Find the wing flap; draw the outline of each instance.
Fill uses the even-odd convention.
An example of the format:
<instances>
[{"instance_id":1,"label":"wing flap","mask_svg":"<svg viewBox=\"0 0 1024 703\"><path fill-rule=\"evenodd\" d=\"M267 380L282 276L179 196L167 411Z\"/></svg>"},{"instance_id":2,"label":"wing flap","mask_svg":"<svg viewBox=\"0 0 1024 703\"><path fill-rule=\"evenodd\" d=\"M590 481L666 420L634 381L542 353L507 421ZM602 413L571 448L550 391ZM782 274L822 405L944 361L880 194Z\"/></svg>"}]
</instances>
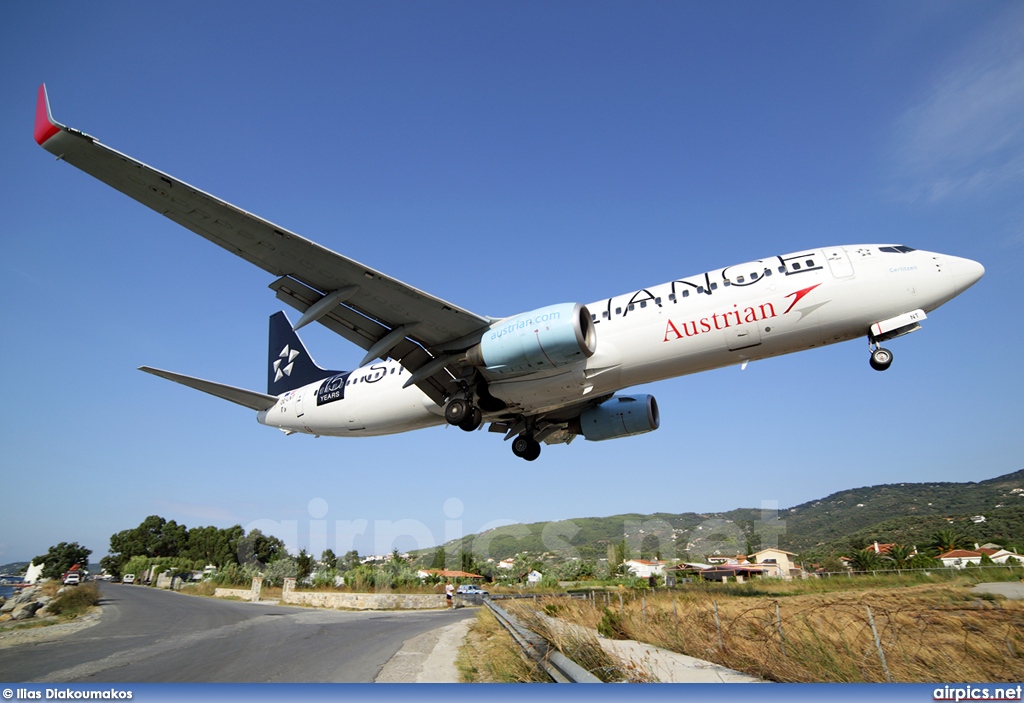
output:
<instances>
[{"instance_id":1,"label":"wing flap","mask_svg":"<svg viewBox=\"0 0 1024 703\"><path fill-rule=\"evenodd\" d=\"M369 349L390 332L390 328L362 314L341 302L317 320L329 329L364 349ZM270 285L279 299L301 312L306 312L321 296L317 292L298 281L283 276ZM436 358L425 350L421 342L409 336L396 344L386 353L389 357L399 361L408 372L413 373ZM442 370L416 384L435 403L443 405L446 398L454 394L459 389L451 374Z\"/></svg>"}]
</instances>

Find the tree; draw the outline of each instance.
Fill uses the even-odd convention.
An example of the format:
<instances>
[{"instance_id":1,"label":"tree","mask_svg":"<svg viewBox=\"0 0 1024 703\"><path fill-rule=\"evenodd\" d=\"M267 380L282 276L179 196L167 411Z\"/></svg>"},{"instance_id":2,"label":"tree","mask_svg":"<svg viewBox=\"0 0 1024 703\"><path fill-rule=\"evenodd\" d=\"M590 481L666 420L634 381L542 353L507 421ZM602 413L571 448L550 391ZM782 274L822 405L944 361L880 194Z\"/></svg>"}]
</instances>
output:
<instances>
[{"instance_id":1,"label":"tree","mask_svg":"<svg viewBox=\"0 0 1024 703\"><path fill-rule=\"evenodd\" d=\"M306 552L305 548L302 548L296 560L296 576L299 580L307 577L311 574L314 563L313 557Z\"/></svg>"},{"instance_id":2,"label":"tree","mask_svg":"<svg viewBox=\"0 0 1024 703\"><path fill-rule=\"evenodd\" d=\"M849 545L852 552L862 551L866 548L867 544L867 539L862 536L854 537L849 539Z\"/></svg>"},{"instance_id":3,"label":"tree","mask_svg":"<svg viewBox=\"0 0 1024 703\"><path fill-rule=\"evenodd\" d=\"M287 554L283 540L276 537L264 535L259 529L254 529L238 542L238 559L241 564L257 563L262 564L268 564Z\"/></svg>"},{"instance_id":4,"label":"tree","mask_svg":"<svg viewBox=\"0 0 1024 703\"><path fill-rule=\"evenodd\" d=\"M103 567L115 573L119 573L124 564L133 556L142 556L150 558L179 556L188 547L188 528L172 520L168 521L158 515L151 515L144 519L138 527L116 533L110 539L109 557L100 561Z\"/></svg>"},{"instance_id":5,"label":"tree","mask_svg":"<svg viewBox=\"0 0 1024 703\"><path fill-rule=\"evenodd\" d=\"M942 562L935 558L925 553L918 553L912 557L909 563L909 568L919 569L938 568L942 567Z\"/></svg>"},{"instance_id":6,"label":"tree","mask_svg":"<svg viewBox=\"0 0 1024 703\"><path fill-rule=\"evenodd\" d=\"M628 545L624 537L620 542L612 546L610 550L609 568L615 573L626 573L624 564L630 557Z\"/></svg>"},{"instance_id":7,"label":"tree","mask_svg":"<svg viewBox=\"0 0 1024 703\"><path fill-rule=\"evenodd\" d=\"M343 571L351 571L358 567L361 563L361 559L357 550L349 550L341 559L341 563L338 568Z\"/></svg>"},{"instance_id":8,"label":"tree","mask_svg":"<svg viewBox=\"0 0 1024 703\"><path fill-rule=\"evenodd\" d=\"M338 559L332 549L329 548L324 550L319 561L329 569L333 569L336 568L336 563Z\"/></svg>"},{"instance_id":9,"label":"tree","mask_svg":"<svg viewBox=\"0 0 1024 703\"><path fill-rule=\"evenodd\" d=\"M296 559L285 553L267 566L264 571L264 578L268 583L279 586L282 585L284 578L297 578L297 566Z\"/></svg>"},{"instance_id":10,"label":"tree","mask_svg":"<svg viewBox=\"0 0 1024 703\"><path fill-rule=\"evenodd\" d=\"M41 576L45 578L59 578L73 566L77 564L82 570L88 566L88 559L92 551L74 542L70 543L62 542L57 545L50 547L46 555L36 557L31 561L35 564L45 564Z\"/></svg>"},{"instance_id":11,"label":"tree","mask_svg":"<svg viewBox=\"0 0 1024 703\"><path fill-rule=\"evenodd\" d=\"M899 544L893 544L890 548L886 556L898 569L907 568L913 556L911 548L905 545Z\"/></svg>"},{"instance_id":12,"label":"tree","mask_svg":"<svg viewBox=\"0 0 1024 703\"><path fill-rule=\"evenodd\" d=\"M473 553L471 551L463 550L460 553L460 570L470 573L477 573L477 567Z\"/></svg>"},{"instance_id":13,"label":"tree","mask_svg":"<svg viewBox=\"0 0 1024 703\"><path fill-rule=\"evenodd\" d=\"M962 537L956 533L953 529L946 528L934 532L931 539L930 546L940 554L957 549L963 546L964 541Z\"/></svg>"},{"instance_id":14,"label":"tree","mask_svg":"<svg viewBox=\"0 0 1024 703\"><path fill-rule=\"evenodd\" d=\"M436 570L444 570L446 567L446 555L444 546L439 546L435 551L433 559L430 568Z\"/></svg>"},{"instance_id":15,"label":"tree","mask_svg":"<svg viewBox=\"0 0 1024 703\"><path fill-rule=\"evenodd\" d=\"M220 568L230 563L238 563L238 542L244 537L244 530L239 524L226 529L222 529L210 526L188 529L186 547L181 552L180 556L196 561L201 561L205 564L212 564Z\"/></svg>"},{"instance_id":16,"label":"tree","mask_svg":"<svg viewBox=\"0 0 1024 703\"><path fill-rule=\"evenodd\" d=\"M862 549L852 553L850 559L851 567L856 571L870 571L882 568L882 561L878 554L875 553L873 549Z\"/></svg>"},{"instance_id":17,"label":"tree","mask_svg":"<svg viewBox=\"0 0 1024 703\"><path fill-rule=\"evenodd\" d=\"M830 555L821 559L819 563L819 568L825 572L832 572L830 573L842 572L846 570L845 564L836 557Z\"/></svg>"}]
</instances>

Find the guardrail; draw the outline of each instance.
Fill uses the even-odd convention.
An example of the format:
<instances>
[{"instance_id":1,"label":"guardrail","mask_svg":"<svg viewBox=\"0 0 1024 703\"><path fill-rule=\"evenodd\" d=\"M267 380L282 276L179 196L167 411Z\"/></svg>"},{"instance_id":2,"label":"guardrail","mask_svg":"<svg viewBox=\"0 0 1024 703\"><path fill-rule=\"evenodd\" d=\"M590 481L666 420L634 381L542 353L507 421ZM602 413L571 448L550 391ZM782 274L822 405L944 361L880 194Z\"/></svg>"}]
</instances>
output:
<instances>
[{"instance_id":1,"label":"guardrail","mask_svg":"<svg viewBox=\"0 0 1024 703\"><path fill-rule=\"evenodd\" d=\"M603 683L598 678L551 646L540 636L521 625L516 618L494 603L488 598L483 598L483 604L489 608L496 618L529 656L540 664L556 683Z\"/></svg>"}]
</instances>

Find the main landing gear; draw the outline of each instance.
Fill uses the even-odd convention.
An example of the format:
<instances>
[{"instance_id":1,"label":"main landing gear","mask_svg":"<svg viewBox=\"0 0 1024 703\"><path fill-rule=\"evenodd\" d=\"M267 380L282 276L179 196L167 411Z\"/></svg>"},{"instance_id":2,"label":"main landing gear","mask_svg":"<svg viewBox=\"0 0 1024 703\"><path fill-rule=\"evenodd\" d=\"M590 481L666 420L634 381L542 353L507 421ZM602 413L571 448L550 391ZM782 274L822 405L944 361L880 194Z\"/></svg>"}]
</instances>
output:
<instances>
[{"instance_id":1,"label":"main landing gear","mask_svg":"<svg viewBox=\"0 0 1024 703\"><path fill-rule=\"evenodd\" d=\"M871 351L870 360L870 364L872 368L878 371L883 371L889 368L893 360L893 354L888 350L879 346L874 341L869 341L869 348Z\"/></svg>"},{"instance_id":2,"label":"main landing gear","mask_svg":"<svg viewBox=\"0 0 1024 703\"><path fill-rule=\"evenodd\" d=\"M445 408L445 419L449 424L457 426L461 429L468 432L474 431L480 427L482 423L482 410L468 400L461 398L452 398Z\"/></svg>"},{"instance_id":3,"label":"main landing gear","mask_svg":"<svg viewBox=\"0 0 1024 703\"><path fill-rule=\"evenodd\" d=\"M541 452L541 448L540 443L535 440L532 435L524 433L516 437L512 443L512 450L515 455L528 461L533 461L538 458Z\"/></svg>"},{"instance_id":4,"label":"main landing gear","mask_svg":"<svg viewBox=\"0 0 1024 703\"><path fill-rule=\"evenodd\" d=\"M454 397L449 400L444 409L444 415L448 424L456 426L465 431L470 432L479 429L483 421L481 408L468 397ZM521 431L512 441L512 450L514 455L528 461L535 461L541 453L541 445L534 437L534 429L532 424L523 421L519 426L511 431ZM479 399L483 405L488 406L488 396L482 394ZM489 406L488 410L493 411Z\"/></svg>"}]
</instances>

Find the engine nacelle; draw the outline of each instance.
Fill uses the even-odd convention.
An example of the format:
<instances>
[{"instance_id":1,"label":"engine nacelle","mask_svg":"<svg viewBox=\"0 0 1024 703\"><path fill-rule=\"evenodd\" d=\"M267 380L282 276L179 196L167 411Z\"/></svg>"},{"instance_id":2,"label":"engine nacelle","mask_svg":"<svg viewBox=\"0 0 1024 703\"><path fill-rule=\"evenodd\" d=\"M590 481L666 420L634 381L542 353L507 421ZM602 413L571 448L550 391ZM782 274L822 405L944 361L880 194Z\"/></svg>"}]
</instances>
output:
<instances>
[{"instance_id":1,"label":"engine nacelle","mask_svg":"<svg viewBox=\"0 0 1024 703\"><path fill-rule=\"evenodd\" d=\"M649 395L621 396L617 395L599 405L587 409L571 423L569 429L578 434L582 434L586 440L597 441L619 438L641 434L655 430L660 426L660 415L655 398Z\"/></svg>"},{"instance_id":2,"label":"engine nacelle","mask_svg":"<svg viewBox=\"0 0 1024 703\"><path fill-rule=\"evenodd\" d=\"M562 367L584 360L594 354L596 347L596 330L587 307L578 303L564 303L510 317L493 324L484 334L480 342L467 351L467 359L472 365L484 368L490 373L498 376L523 374Z\"/></svg>"}]
</instances>

